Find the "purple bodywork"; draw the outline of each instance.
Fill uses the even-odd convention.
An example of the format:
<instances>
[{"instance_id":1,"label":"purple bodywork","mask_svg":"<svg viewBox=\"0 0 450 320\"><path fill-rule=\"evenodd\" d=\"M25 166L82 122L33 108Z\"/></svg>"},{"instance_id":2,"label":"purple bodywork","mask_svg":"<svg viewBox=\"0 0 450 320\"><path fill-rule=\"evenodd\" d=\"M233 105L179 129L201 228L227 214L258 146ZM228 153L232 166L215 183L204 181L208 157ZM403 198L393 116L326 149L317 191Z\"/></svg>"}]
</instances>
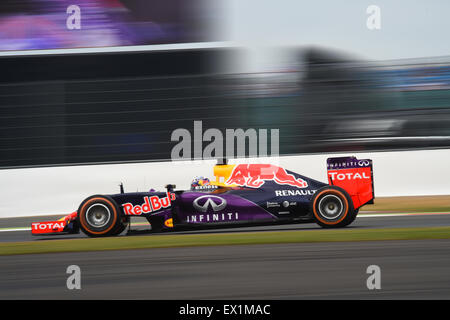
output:
<instances>
[{"instance_id":1,"label":"purple bodywork","mask_svg":"<svg viewBox=\"0 0 450 320\"><path fill-rule=\"evenodd\" d=\"M169 208L157 210L150 212L139 214L139 216L145 216L150 222L160 220L164 229L171 229L181 226L196 226L223 225L239 223L251 223L287 221L311 220L310 201L315 192L326 184L294 173L288 172L296 177L300 177L309 184L305 189L287 185L280 185L273 181L267 181L261 188L241 187L216 187L204 190L171 191L175 196ZM167 196L168 192L138 192L109 195L119 206L124 207L125 204L137 206L141 206L144 202L145 197L152 197L156 196L161 199ZM173 224L163 223L172 219Z\"/></svg>"}]
</instances>

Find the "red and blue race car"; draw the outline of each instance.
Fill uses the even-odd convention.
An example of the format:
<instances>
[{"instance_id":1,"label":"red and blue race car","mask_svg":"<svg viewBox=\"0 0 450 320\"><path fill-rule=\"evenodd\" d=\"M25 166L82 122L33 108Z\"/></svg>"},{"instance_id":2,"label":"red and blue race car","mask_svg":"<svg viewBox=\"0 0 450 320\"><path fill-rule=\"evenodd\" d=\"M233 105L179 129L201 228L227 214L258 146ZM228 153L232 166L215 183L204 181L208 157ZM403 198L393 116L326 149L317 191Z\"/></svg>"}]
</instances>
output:
<instances>
[{"instance_id":1,"label":"red and blue race car","mask_svg":"<svg viewBox=\"0 0 450 320\"><path fill-rule=\"evenodd\" d=\"M77 233L81 231L92 237L114 236L123 232L129 224L132 217L145 217L150 224L153 231L174 230L183 227L203 227L228 225L271 224L287 222L315 222L325 228L345 227L354 221L360 208L364 205L373 203L374 197L372 160L353 157L342 157L327 159L328 184L301 175L271 164L228 164L224 161L214 167L215 182L201 177L194 180L190 190L176 191L174 185L167 185L164 192L157 191L125 193L122 186L120 193L109 195L93 195L82 201L77 211L66 216L57 221L37 222L32 224L32 235Z\"/></svg>"}]
</instances>

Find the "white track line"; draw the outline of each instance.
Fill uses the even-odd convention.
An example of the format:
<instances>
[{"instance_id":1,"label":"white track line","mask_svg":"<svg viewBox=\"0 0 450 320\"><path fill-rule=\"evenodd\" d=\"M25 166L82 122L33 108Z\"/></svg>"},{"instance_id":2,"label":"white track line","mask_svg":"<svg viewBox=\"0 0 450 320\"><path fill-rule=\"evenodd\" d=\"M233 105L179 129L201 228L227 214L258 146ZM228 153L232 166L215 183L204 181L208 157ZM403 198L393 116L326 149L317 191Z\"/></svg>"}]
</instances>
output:
<instances>
[{"instance_id":1,"label":"white track line","mask_svg":"<svg viewBox=\"0 0 450 320\"><path fill-rule=\"evenodd\" d=\"M392 213L380 214L382 213L372 214L362 213L358 215L358 219L363 218L374 218L389 217L410 216L417 216L438 215L450 215L450 212L430 212L426 213ZM27 231L31 231L31 227L17 227L15 228L0 228L0 232L8 232ZM132 224L132 226L144 225L142 223L138 223L136 224Z\"/></svg>"},{"instance_id":2,"label":"white track line","mask_svg":"<svg viewBox=\"0 0 450 320\"><path fill-rule=\"evenodd\" d=\"M24 227L22 228L2 228L1 227L0 232L4 232L19 231L31 231L31 227L29 228Z\"/></svg>"},{"instance_id":3,"label":"white track line","mask_svg":"<svg viewBox=\"0 0 450 320\"><path fill-rule=\"evenodd\" d=\"M397 214L360 214L356 217L359 218L364 218L381 217L391 217L406 216L410 216L413 214L403 213L399 213ZM416 213L415 215L417 215ZM420 215L422 215L421 213ZM424 213L423 215L425 215Z\"/></svg>"}]
</instances>

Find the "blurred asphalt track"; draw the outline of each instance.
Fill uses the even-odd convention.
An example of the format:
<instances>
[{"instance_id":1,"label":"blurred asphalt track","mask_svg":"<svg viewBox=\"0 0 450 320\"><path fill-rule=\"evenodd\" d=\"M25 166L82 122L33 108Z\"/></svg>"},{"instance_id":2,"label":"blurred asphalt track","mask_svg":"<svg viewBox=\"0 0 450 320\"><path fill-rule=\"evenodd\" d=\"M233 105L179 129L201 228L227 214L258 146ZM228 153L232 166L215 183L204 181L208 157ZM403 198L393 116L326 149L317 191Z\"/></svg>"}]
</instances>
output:
<instances>
[{"instance_id":1,"label":"blurred asphalt track","mask_svg":"<svg viewBox=\"0 0 450 320\"><path fill-rule=\"evenodd\" d=\"M398 215L370 214L370 216L358 215L357 219L348 228L356 228L360 229L369 228L393 228L416 227L427 227L450 226L450 213L440 214L420 214ZM9 228L26 227L30 228L31 222L48 221L55 220L62 216L50 216L44 217L40 217L35 217L0 219L0 242L21 241L35 241L45 239L65 239L86 237L83 233L72 235L33 236L30 230L20 231L4 231ZM304 224L292 224L264 226L254 226L248 227L211 229L170 232L164 234L220 233L233 232L258 232L271 231L298 230L323 229L314 223L306 223ZM136 222L145 224L131 228L135 230L151 229L144 218L134 218Z\"/></svg>"},{"instance_id":2,"label":"blurred asphalt track","mask_svg":"<svg viewBox=\"0 0 450 320\"><path fill-rule=\"evenodd\" d=\"M179 248L139 250L24 255L0 257L1 272L0 277L0 299L351 299L450 299L450 240L430 240L424 241L404 240L396 241L325 243L310 243ZM81 268L81 290L70 290L66 289L67 267L74 264ZM367 266L376 264L381 268L381 290L367 290Z\"/></svg>"},{"instance_id":3,"label":"blurred asphalt track","mask_svg":"<svg viewBox=\"0 0 450 320\"><path fill-rule=\"evenodd\" d=\"M20 255L14 256L0 256L0 299L253 299L450 299L450 240L415 240L356 242L279 244L145 249L138 250ZM429 215L360 217L349 228L372 228L442 226L450 226L450 215L446 214ZM179 232L179 233L256 231L263 232L267 230L320 229L316 224L286 225ZM66 285L67 276L66 270L69 265L78 265L81 269L81 290L67 290ZM365 284L369 275L365 272L369 265L378 265L381 269L381 290L368 290ZM0 241L37 240L43 238L30 236L28 231L0 232ZM16 227L18 221L8 219L10 222L1 221L0 229L13 222ZM58 236L50 239L63 239L74 236Z\"/></svg>"}]
</instances>

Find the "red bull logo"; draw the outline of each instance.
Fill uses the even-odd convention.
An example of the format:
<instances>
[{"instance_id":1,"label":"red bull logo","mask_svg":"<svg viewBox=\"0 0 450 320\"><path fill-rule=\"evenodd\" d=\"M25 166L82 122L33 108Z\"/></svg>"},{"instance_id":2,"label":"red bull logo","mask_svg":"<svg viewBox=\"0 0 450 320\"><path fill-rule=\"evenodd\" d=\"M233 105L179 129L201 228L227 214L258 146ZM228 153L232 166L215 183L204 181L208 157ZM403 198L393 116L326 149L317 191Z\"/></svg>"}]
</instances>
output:
<instances>
[{"instance_id":1,"label":"red bull logo","mask_svg":"<svg viewBox=\"0 0 450 320\"><path fill-rule=\"evenodd\" d=\"M277 184L294 186L300 188L304 188L308 187L307 182L300 178L296 178L294 175L286 173L286 170L277 166L268 164L240 164L235 166L229 178L226 182L228 184L235 184L241 186L253 187L257 188L261 186L267 181L275 181Z\"/></svg>"},{"instance_id":2,"label":"red bull logo","mask_svg":"<svg viewBox=\"0 0 450 320\"><path fill-rule=\"evenodd\" d=\"M148 196L144 197L144 202L140 205L134 205L131 203L126 203L122 204L123 210L125 215L140 215L158 211L162 209L169 208L171 205L171 201L175 199L175 195L171 193L166 193L166 197L160 198L157 196Z\"/></svg>"}]
</instances>

